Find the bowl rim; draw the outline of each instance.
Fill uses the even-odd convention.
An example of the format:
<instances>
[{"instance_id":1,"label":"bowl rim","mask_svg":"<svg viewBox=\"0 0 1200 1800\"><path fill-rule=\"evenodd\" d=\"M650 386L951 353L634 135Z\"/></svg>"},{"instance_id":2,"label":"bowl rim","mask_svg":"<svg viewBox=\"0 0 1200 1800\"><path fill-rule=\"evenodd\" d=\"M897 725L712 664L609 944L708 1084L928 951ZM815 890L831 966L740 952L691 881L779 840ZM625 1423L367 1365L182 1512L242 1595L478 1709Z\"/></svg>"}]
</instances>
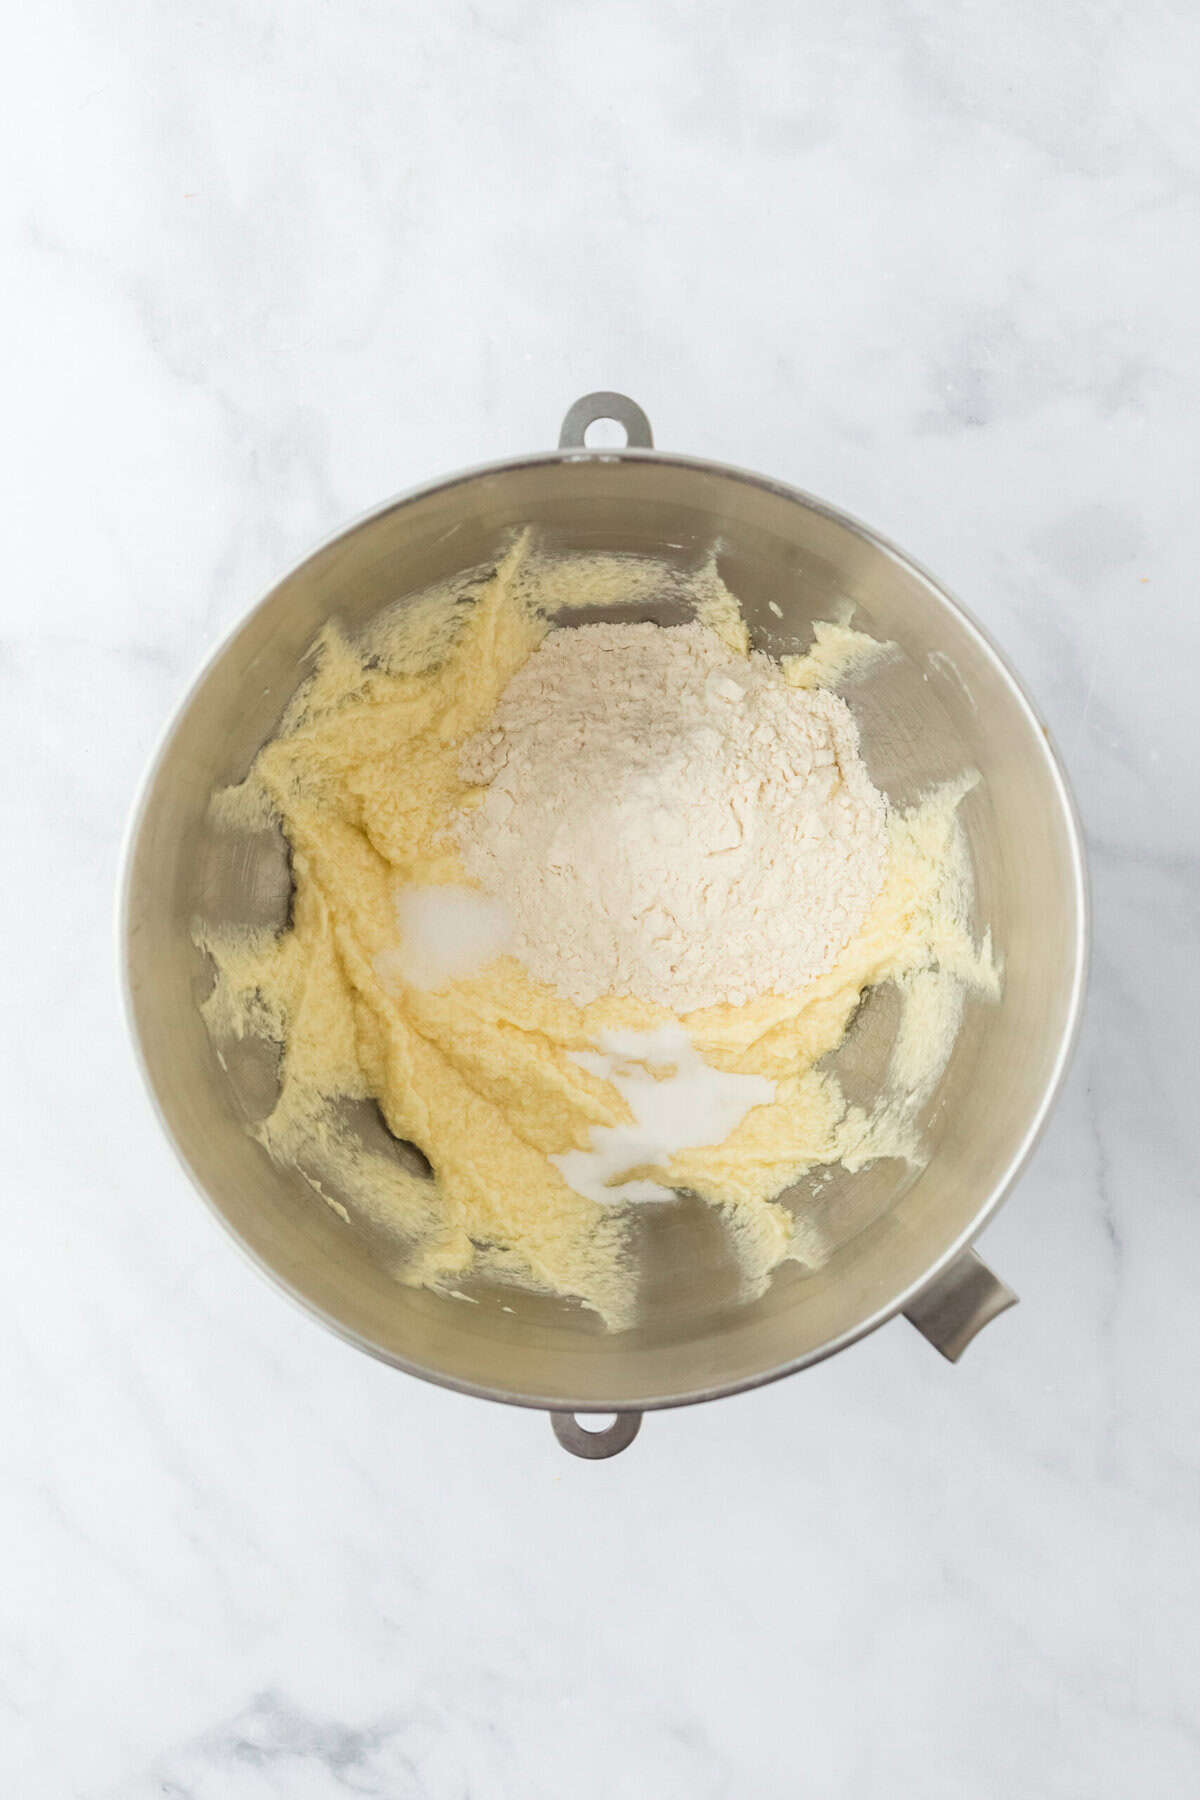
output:
<instances>
[{"instance_id":1,"label":"bowl rim","mask_svg":"<svg viewBox=\"0 0 1200 1800\"><path fill-rule=\"evenodd\" d=\"M980 1234L1027 1168L1062 1090L1079 1039L1091 956L1092 908L1084 836L1078 807L1053 735L1008 658L968 608L918 560L858 518L793 485L734 464L659 449L564 447L489 461L420 483L366 510L323 537L286 571L222 634L175 705L150 754L129 815L120 854L115 917L122 1008L133 1053L151 1109L190 1182L231 1241L263 1278L337 1338L387 1365L451 1391L526 1409L584 1415L657 1411L709 1402L756 1389L818 1364L878 1330L935 1283ZM651 463L742 482L827 518L918 578L953 612L1008 687L1031 728L1058 797L1069 848L1071 887L1075 913L1074 964L1066 1014L1049 1079L1003 1172L968 1225L912 1283L865 1318L818 1347L747 1375L674 1394L610 1402L504 1389L460 1378L384 1349L325 1311L245 1242L191 1164L166 1115L141 1040L131 973L133 870L143 825L158 776L178 728L211 673L253 618L285 583L342 539L386 515L422 499L498 474L565 463Z\"/></svg>"}]
</instances>

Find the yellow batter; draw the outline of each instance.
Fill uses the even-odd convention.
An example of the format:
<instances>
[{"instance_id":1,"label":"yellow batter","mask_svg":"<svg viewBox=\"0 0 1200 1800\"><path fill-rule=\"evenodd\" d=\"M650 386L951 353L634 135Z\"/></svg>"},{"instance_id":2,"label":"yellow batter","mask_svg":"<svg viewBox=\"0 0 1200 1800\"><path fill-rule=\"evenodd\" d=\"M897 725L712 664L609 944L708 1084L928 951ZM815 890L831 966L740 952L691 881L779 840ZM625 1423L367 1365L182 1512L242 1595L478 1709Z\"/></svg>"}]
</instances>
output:
<instances>
[{"instance_id":1,"label":"yellow batter","mask_svg":"<svg viewBox=\"0 0 1200 1800\"><path fill-rule=\"evenodd\" d=\"M576 1194L547 1159L588 1145L590 1129L628 1116L617 1090L570 1058L606 1028L645 1031L671 1021L664 1009L623 997L577 1007L532 981L510 956L435 993L380 982L374 959L396 943L394 884L464 880L446 821L471 796L456 772L460 744L486 723L502 690L545 633L549 609L662 592L664 570L624 559L539 563L522 540L464 601L461 589L432 594L394 614L353 647L333 624L320 637L315 670L243 786L216 798L216 814L230 830L278 817L293 848L294 901L291 927L279 936L199 930L219 974L205 1014L216 1040L255 1031L282 1045L280 1099L257 1133L273 1157L300 1167L319 1190L333 1185L362 1215L393 1230L400 1279L451 1290L469 1274L493 1274L584 1302L615 1329L633 1322L638 1278L625 1252L626 1213ZM805 1257L791 1213L773 1198L812 1165L920 1154L909 1121L946 1062L967 987L996 991L990 947L975 948L966 920L968 869L955 810L967 781L890 820L889 876L862 929L830 972L801 994L695 1011L684 1022L702 1058L722 1070L765 1076L775 1084L775 1102L751 1110L723 1144L682 1152L658 1178L698 1193L723 1213L750 1293L788 1256ZM839 1044L865 987L896 982L905 1006L887 1093L870 1113L849 1105L820 1059ZM432 1181L363 1146L340 1119L344 1100L375 1098L393 1135L419 1145L434 1168ZM843 627L825 626L808 656L788 660L787 677L801 686L829 682L874 644ZM697 578L670 577L679 593L731 648L745 653L747 637L736 608L710 569Z\"/></svg>"}]
</instances>

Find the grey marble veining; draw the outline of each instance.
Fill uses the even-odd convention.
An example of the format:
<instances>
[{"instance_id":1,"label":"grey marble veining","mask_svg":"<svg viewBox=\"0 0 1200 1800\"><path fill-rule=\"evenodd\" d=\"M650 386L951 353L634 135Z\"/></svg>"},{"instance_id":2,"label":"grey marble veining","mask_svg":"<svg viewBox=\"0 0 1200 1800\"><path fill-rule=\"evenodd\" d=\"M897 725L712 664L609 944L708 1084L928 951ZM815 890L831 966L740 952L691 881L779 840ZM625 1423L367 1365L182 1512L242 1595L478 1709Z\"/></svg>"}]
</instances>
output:
<instances>
[{"instance_id":1,"label":"grey marble veining","mask_svg":"<svg viewBox=\"0 0 1200 1800\"><path fill-rule=\"evenodd\" d=\"M25 1800L244 1800L822 1797L839 1800L1114 1800L1200 1788L1200 1232L1194 1088L1200 1053L1197 413L1200 409L1200 15L1184 4L772 4L555 5L539 0L177 9L63 1L9 19L4 240L6 575L0 634L3 841L5 1249L0 1265L4 1398L0 1451L0 1786ZM117 1008L110 909L124 819L148 752L204 653L278 573L349 516L430 474L553 442L565 405L594 386L628 390L648 408L660 443L763 469L827 497L900 541L967 601L1027 677L1067 756L1092 846L1097 942L1088 1022L1069 1086L1037 1160L985 1238L987 1257L1023 1298L951 1371L902 1322L796 1380L716 1406L652 1418L625 1458L580 1466L559 1453L543 1420L440 1393L359 1358L290 1309L245 1269L191 1195L141 1097Z\"/></svg>"}]
</instances>

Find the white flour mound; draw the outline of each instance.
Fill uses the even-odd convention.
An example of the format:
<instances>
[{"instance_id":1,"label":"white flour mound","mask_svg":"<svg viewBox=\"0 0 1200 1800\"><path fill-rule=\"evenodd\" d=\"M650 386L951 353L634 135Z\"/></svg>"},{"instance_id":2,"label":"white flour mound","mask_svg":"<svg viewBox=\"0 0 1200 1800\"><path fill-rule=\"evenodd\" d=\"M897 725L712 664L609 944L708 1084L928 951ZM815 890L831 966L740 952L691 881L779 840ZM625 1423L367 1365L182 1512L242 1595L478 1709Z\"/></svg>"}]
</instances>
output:
<instances>
[{"instance_id":1,"label":"white flour mound","mask_svg":"<svg viewBox=\"0 0 1200 1800\"><path fill-rule=\"evenodd\" d=\"M794 994L831 966L881 888L886 860L886 806L860 758L857 727L845 702L829 691L790 688L769 657L735 657L709 628L603 624L552 631L506 687L489 728L463 746L459 773L483 789L478 805L465 807L454 825L466 872L511 913L513 951L532 975L581 1005L604 995L632 995L680 1013L722 1002L739 1004L764 993Z\"/></svg>"}]
</instances>

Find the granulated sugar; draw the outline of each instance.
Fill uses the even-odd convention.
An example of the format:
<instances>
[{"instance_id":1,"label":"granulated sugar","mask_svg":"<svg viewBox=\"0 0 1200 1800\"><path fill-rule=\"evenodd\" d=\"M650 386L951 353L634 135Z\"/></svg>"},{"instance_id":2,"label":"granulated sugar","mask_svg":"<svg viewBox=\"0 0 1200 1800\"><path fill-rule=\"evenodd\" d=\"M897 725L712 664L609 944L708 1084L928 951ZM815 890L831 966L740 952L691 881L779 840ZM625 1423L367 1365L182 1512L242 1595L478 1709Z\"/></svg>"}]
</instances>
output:
<instances>
[{"instance_id":1,"label":"granulated sugar","mask_svg":"<svg viewBox=\"0 0 1200 1800\"><path fill-rule=\"evenodd\" d=\"M533 975L581 1005L606 994L632 995L680 1013L722 1002L740 1004L763 993L796 993L831 966L881 888L886 865L886 806L860 758L857 727L845 702L829 691L788 687L777 665L764 655L735 656L706 625L605 624L552 631L509 683L487 729L466 743L459 773L482 790L476 805L463 808L454 828L467 874L509 909L513 952Z\"/></svg>"}]
</instances>

